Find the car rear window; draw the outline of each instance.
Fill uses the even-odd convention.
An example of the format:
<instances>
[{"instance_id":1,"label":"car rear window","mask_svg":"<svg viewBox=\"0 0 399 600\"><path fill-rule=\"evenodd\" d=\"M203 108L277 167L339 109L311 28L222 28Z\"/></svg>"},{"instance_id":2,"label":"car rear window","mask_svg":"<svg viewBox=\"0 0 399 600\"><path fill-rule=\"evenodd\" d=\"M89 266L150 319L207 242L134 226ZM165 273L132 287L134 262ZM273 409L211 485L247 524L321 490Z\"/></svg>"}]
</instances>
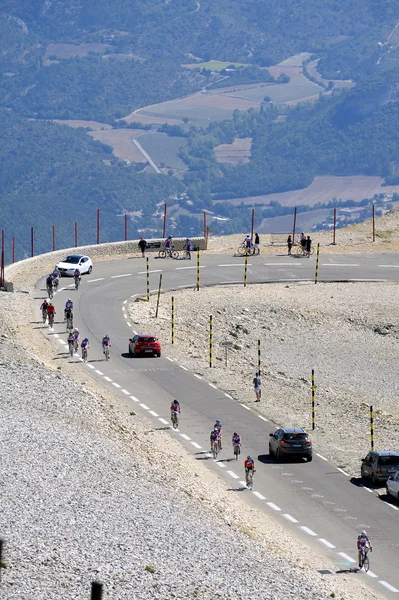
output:
<instances>
[{"instance_id":1,"label":"car rear window","mask_svg":"<svg viewBox=\"0 0 399 600\"><path fill-rule=\"evenodd\" d=\"M399 469L399 457L395 456L380 456L379 459L379 464L382 466L398 466Z\"/></svg>"},{"instance_id":2,"label":"car rear window","mask_svg":"<svg viewBox=\"0 0 399 600\"><path fill-rule=\"evenodd\" d=\"M140 337L138 340L138 342L142 342L147 343L155 342L156 340L156 338L154 337Z\"/></svg>"},{"instance_id":3,"label":"car rear window","mask_svg":"<svg viewBox=\"0 0 399 600\"><path fill-rule=\"evenodd\" d=\"M302 441L306 440L308 436L307 435L306 433L285 433L283 437L284 440L291 441Z\"/></svg>"}]
</instances>

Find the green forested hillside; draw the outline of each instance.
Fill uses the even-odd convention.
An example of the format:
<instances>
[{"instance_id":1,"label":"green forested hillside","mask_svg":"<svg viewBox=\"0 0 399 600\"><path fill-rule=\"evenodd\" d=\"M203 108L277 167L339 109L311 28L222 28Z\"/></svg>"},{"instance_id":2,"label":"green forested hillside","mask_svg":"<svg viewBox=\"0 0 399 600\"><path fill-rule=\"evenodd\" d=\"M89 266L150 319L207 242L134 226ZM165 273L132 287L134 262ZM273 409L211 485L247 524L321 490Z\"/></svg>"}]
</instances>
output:
<instances>
[{"instance_id":1,"label":"green forested hillside","mask_svg":"<svg viewBox=\"0 0 399 600\"><path fill-rule=\"evenodd\" d=\"M399 20L399 4L393 0L224 0L51 0L3 0L0 5L0 131L2 138L0 153L0 225L28 240L21 228L33 225L46 229L58 215L60 245L68 244L67 223L80 219L88 233L95 207L103 210L103 238L120 237L117 214L126 209L142 210L143 218L136 220L136 228L151 221L156 202L162 202L177 191L186 189L194 203L185 207L191 211L210 205L213 197L239 196L301 187L310 183L315 174L374 173L396 181L397 147L396 143L397 111L396 96L398 52L394 35L390 35ZM141 168L118 161L105 146L93 142L84 131L70 130L45 122L51 118L99 120L110 123L140 107L193 93L215 82L209 72L185 69L181 65L192 61L216 59L247 64L251 67L231 75L232 84L268 80L271 76L259 68L277 63L299 52L311 52L326 79L351 78L360 85L347 95L333 94L333 98L279 113L275 107L268 106L260 113L236 114L233 122L214 124L205 132L185 126L190 144L181 152L190 169L182 183L166 175L154 176L136 172ZM212 148L221 141L231 141L235 135L253 137L251 162L238 168L215 163ZM92 44L93 53L69 58L47 52L49 44ZM186 215L176 229L194 225Z\"/></svg>"}]
</instances>

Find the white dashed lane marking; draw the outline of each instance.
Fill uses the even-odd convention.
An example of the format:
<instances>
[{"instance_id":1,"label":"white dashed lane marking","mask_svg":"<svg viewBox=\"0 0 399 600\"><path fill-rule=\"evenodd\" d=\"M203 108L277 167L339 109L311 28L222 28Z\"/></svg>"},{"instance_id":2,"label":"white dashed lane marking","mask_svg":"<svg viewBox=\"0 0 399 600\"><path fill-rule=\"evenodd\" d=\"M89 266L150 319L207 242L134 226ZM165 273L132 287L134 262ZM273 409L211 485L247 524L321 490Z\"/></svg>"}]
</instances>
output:
<instances>
[{"instance_id":1,"label":"white dashed lane marking","mask_svg":"<svg viewBox=\"0 0 399 600\"><path fill-rule=\"evenodd\" d=\"M231 470L227 471L228 474L235 479L239 479L239 476L235 473L232 471Z\"/></svg>"},{"instance_id":2,"label":"white dashed lane marking","mask_svg":"<svg viewBox=\"0 0 399 600\"><path fill-rule=\"evenodd\" d=\"M373 578L377 578L379 576L377 575L373 572L369 570L367 573L368 576Z\"/></svg>"},{"instance_id":3,"label":"white dashed lane marking","mask_svg":"<svg viewBox=\"0 0 399 600\"><path fill-rule=\"evenodd\" d=\"M391 265L387 264L389 265L378 265L378 267L383 268L399 268L399 265Z\"/></svg>"},{"instance_id":4,"label":"white dashed lane marking","mask_svg":"<svg viewBox=\"0 0 399 600\"><path fill-rule=\"evenodd\" d=\"M331 549L335 548L337 546L335 546L327 540L323 538L319 538L318 541L320 541L322 544Z\"/></svg>"},{"instance_id":5,"label":"white dashed lane marking","mask_svg":"<svg viewBox=\"0 0 399 600\"><path fill-rule=\"evenodd\" d=\"M167 420L163 418L159 418L160 422L162 422L164 424L168 424L168 421Z\"/></svg>"},{"instance_id":6,"label":"white dashed lane marking","mask_svg":"<svg viewBox=\"0 0 399 600\"><path fill-rule=\"evenodd\" d=\"M258 415L259 418L266 422L268 422L268 420L264 417L260 415Z\"/></svg>"},{"instance_id":7,"label":"white dashed lane marking","mask_svg":"<svg viewBox=\"0 0 399 600\"><path fill-rule=\"evenodd\" d=\"M140 403L140 406L146 410L149 410L149 408L146 404L142 403Z\"/></svg>"},{"instance_id":8,"label":"white dashed lane marking","mask_svg":"<svg viewBox=\"0 0 399 600\"><path fill-rule=\"evenodd\" d=\"M112 379L107 376L104 376L104 379L109 382L112 382Z\"/></svg>"},{"instance_id":9,"label":"white dashed lane marking","mask_svg":"<svg viewBox=\"0 0 399 600\"><path fill-rule=\"evenodd\" d=\"M349 474L344 471L344 470L339 467L337 467L337 470L344 474L345 476L349 477Z\"/></svg>"},{"instance_id":10,"label":"white dashed lane marking","mask_svg":"<svg viewBox=\"0 0 399 600\"><path fill-rule=\"evenodd\" d=\"M125 389L121 389L122 393L124 393L126 395L130 395L130 392Z\"/></svg>"},{"instance_id":11,"label":"white dashed lane marking","mask_svg":"<svg viewBox=\"0 0 399 600\"><path fill-rule=\"evenodd\" d=\"M181 267L176 267L175 271L176 270L182 270L193 269L197 269L197 266L195 265L191 266ZM204 268L204 266L200 266L199 269Z\"/></svg>"},{"instance_id":12,"label":"white dashed lane marking","mask_svg":"<svg viewBox=\"0 0 399 600\"><path fill-rule=\"evenodd\" d=\"M131 327L131 323L129 322L127 322L128 327L130 328Z\"/></svg>"},{"instance_id":13,"label":"white dashed lane marking","mask_svg":"<svg viewBox=\"0 0 399 600\"><path fill-rule=\"evenodd\" d=\"M318 453L315 454L320 458L325 461L327 461L327 457L326 459L325 457Z\"/></svg>"},{"instance_id":14,"label":"white dashed lane marking","mask_svg":"<svg viewBox=\"0 0 399 600\"><path fill-rule=\"evenodd\" d=\"M112 382L112 385L117 388L121 388L121 387L118 383L114 382Z\"/></svg>"},{"instance_id":15,"label":"white dashed lane marking","mask_svg":"<svg viewBox=\"0 0 399 600\"><path fill-rule=\"evenodd\" d=\"M99 370L95 370L95 371L97 374L102 376L103 374L104 373Z\"/></svg>"},{"instance_id":16,"label":"white dashed lane marking","mask_svg":"<svg viewBox=\"0 0 399 600\"><path fill-rule=\"evenodd\" d=\"M152 273L159 273L163 271L161 270L150 270L147 272ZM141 271L143 272L138 272L139 275L144 274L148 273L146 272L148 271Z\"/></svg>"},{"instance_id":17,"label":"white dashed lane marking","mask_svg":"<svg viewBox=\"0 0 399 600\"><path fill-rule=\"evenodd\" d=\"M355 563L356 561L356 560L350 557L350 556L343 552L339 552L338 554L346 560L351 563Z\"/></svg>"},{"instance_id":18,"label":"white dashed lane marking","mask_svg":"<svg viewBox=\"0 0 399 600\"><path fill-rule=\"evenodd\" d=\"M126 274L124 274L111 276L111 278L120 278L125 277L133 275L129 273Z\"/></svg>"},{"instance_id":19,"label":"white dashed lane marking","mask_svg":"<svg viewBox=\"0 0 399 600\"><path fill-rule=\"evenodd\" d=\"M274 510L279 511L281 511L280 507L279 507L273 503L271 502L267 502L268 506Z\"/></svg>"},{"instance_id":20,"label":"white dashed lane marking","mask_svg":"<svg viewBox=\"0 0 399 600\"><path fill-rule=\"evenodd\" d=\"M381 580L378 582L389 590L394 593L398 593L399 591L399 590L387 582L383 580Z\"/></svg>"},{"instance_id":21,"label":"white dashed lane marking","mask_svg":"<svg viewBox=\"0 0 399 600\"><path fill-rule=\"evenodd\" d=\"M217 465L222 468L226 468L226 464L225 466L224 464L220 462L216 462Z\"/></svg>"},{"instance_id":22,"label":"white dashed lane marking","mask_svg":"<svg viewBox=\"0 0 399 600\"><path fill-rule=\"evenodd\" d=\"M56 338L59 338L59 335L58 334L54 334L55 339Z\"/></svg>"},{"instance_id":23,"label":"white dashed lane marking","mask_svg":"<svg viewBox=\"0 0 399 600\"><path fill-rule=\"evenodd\" d=\"M188 441L191 441L191 439L187 434L181 433L180 432L180 436L184 439Z\"/></svg>"},{"instance_id":24,"label":"white dashed lane marking","mask_svg":"<svg viewBox=\"0 0 399 600\"><path fill-rule=\"evenodd\" d=\"M169 357L165 357L166 359L172 362L174 362L174 360L173 359Z\"/></svg>"},{"instance_id":25,"label":"white dashed lane marking","mask_svg":"<svg viewBox=\"0 0 399 600\"><path fill-rule=\"evenodd\" d=\"M267 499L261 494L257 491L254 491L253 494L257 497L262 500L263 500Z\"/></svg>"},{"instance_id":26,"label":"white dashed lane marking","mask_svg":"<svg viewBox=\"0 0 399 600\"><path fill-rule=\"evenodd\" d=\"M123 311L125 312L126 309L123 305L122 310Z\"/></svg>"},{"instance_id":27,"label":"white dashed lane marking","mask_svg":"<svg viewBox=\"0 0 399 600\"><path fill-rule=\"evenodd\" d=\"M132 395L128 396L131 397L129 398L135 401L135 402L139 402L139 399Z\"/></svg>"},{"instance_id":28,"label":"white dashed lane marking","mask_svg":"<svg viewBox=\"0 0 399 600\"><path fill-rule=\"evenodd\" d=\"M288 515L287 513L282 515L288 520L293 523L297 523L300 522L289 514Z\"/></svg>"},{"instance_id":29,"label":"white dashed lane marking","mask_svg":"<svg viewBox=\"0 0 399 600\"><path fill-rule=\"evenodd\" d=\"M274 263L264 263L264 266L293 266L294 263L295 266L302 266L302 263L284 262L276 262Z\"/></svg>"},{"instance_id":30,"label":"white dashed lane marking","mask_svg":"<svg viewBox=\"0 0 399 600\"><path fill-rule=\"evenodd\" d=\"M199 449L203 448L197 443L192 441L191 443L195 448Z\"/></svg>"},{"instance_id":31,"label":"white dashed lane marking","mask_svg":"<svg viewBox=\"0 0 399 600\"><path fill-rule=\"evenodd\" d=\"M245 405L240 403L241 406L248 410L252 410L250 408Z\"/></svg>"},{"instance_id":32,"label":"white dashed lane marking","mask_svg":"<svg viewBox=\"0 0 399 600\"><path fill-rule=\"evenodd\" d=\"M233 263L229 264L222 264L216 265L219 267L239 267L244 268L244 265L241 263ZM248 266L252 266L252 263L248 263L247 267Z\"/></svg>"},{"instance_id":33,"label":"white dashed lane marking","mask_svg":"<svg viewBox=\"0 0 399 600\"><path fill-rule=\"evenodd\" d=\"M87 367L94 370L95 368L93 365L89 364L87 364Z\"/></svg>"},{"instance_id":34,"label":"white dashed lane marking","mask_svg":"<svg viewBox=\"0 0 399 600\"><path fill-rule=\"evenodd\" d=\"M127 300L124 300L123 304L126 304L127 302Z\"/></svg>"},{"instance_id":35,"label":"white dashed lane marking","mask_svg":"<svg viewBox=\"0 0 399 600\"><path fill-rule=\"evenodd\" d=\"M313 536L317 536L317 534L312 530L306 526L300 526L300 527L303 531L309 535Z\"/></svg>"},{"instance_id":36,"label":"white dashed lane marking","mask_svg":"<svg viewBox=\"0 0 399 600\"><path fill-rule=\"evenodd\" d=\"M151 410L149 411L154 417L158 417L159 416L158 413L154 412L156 411Z\"/></svg>"},{"instance_id":37,"label":"white dashed lane marking","mask_svg":"<svg viewBox=\"0 0 399 600\"><path fill-rule=\"evenodd\" d=\"M361 265L357 264L353 264L347 263L348 264L340 263L322 263L322 266L341 267L358 267Z\"/></svg>"},{"instance_id":38,"label":"white dashed lane marking","mask_svg":"<svg viewBox=\"0 0 399 600\"><path fill-rule=\"evenodd\" d=\"M179 367L186 371L189 370L187 368L182 365L178 365L181 366Z\"/></svg>"},{"instance_id":39,"label":"white dashed lane marking","mask_svg":"<svg viewBox=\"0 0 399 600\"><path fill-rule=\"evenodd\" d=\"M105 279L106 278L99 278L95 279L86 281L89 282L87 283L101 281Z\"/></svg>"}]
</instances>

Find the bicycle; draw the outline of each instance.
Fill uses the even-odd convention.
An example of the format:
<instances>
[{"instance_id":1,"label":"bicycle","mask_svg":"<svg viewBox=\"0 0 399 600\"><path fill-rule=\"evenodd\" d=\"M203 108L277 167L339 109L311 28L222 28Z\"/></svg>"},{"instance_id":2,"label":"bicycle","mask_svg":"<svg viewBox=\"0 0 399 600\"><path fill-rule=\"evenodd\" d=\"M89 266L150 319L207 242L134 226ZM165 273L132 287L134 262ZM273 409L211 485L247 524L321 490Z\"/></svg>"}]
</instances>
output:
<instances>
[{"instance_id":1,"label":"bicycle","mask_svg":"<svg viewBox=\"0 0 399 600\"><path fill-rule=\"evenodd\" d=\"M74 349L74 341L70 341L68 342L69 348L69 352L71 357L73 357L75 347Z\"/></svg>"},{"instance_id":2,"label":"bicycle","mask_svg":"<svg viewBox=\"0 0 399 600\"><path fill-rule=\"evenodd\" d=\"M42 318L43 324L45 324L47 320L47 311L46 309L42 309Z\"/></svg>"},{"instance_id":3,"label":"bicycle","mask_svg":"<svg viewBox=\"0 0 399 600\"><path fill-rule=\"evenodd\" d=\"M82 350L82 356L83 362L87 362L88 354L88 352L87 347L83 347Z\"/></svg>"},{"instance_id":4,"label":"bicycle","mask_svg":"<svg viewBox=\"0 0 399 600\"><path fill-rule=\"evenodd\" d=\"M299 257L307 257L313 255L314 251L314 249L312 246L309 252L307 252L306 247L302 246L301 244L297 244L296 247L295 255Z\"/></svg>"},{"instance_id":5,"label":"bicycle","mask_svg":"<svg viewBox=\"0 0 399 600\"><path fill-rule=\"evenodd\" d=\"M103 351L106 361L108 361L110 357L110 351L109 346L104 346L104 350Z\"/></svg>"},{"instance_id":6,"label":"bicycle","mask_svg":"<svg viewBox=\"0 0 399 600\"><path fill-rule=\"evenodd\" d=\"M47 293L50 300L53 298L53 286L47 285Z\"/></svg>"},{"instance_id":7,"label":"bicycle","mask_svg":"<svg viewBox=\"0 0 399 600\"><path fill-rule=\"evenodd\" d=\"M254 246L248 247L247 247L245 243L243 243L238 247L237 252L240 256L251 255L255 255L255 250Z\"/></svg>"},{"instance_id":8,"label":"bicycle","mask_svg":"<svg viewBox=\"0 0 399 600\"><path fill-rule=\"evenodd\" d=\"M78 290L80 283L80 278L76 278L75 281L75 290Z\"/></svg>"},{"instance_id":9,"label":"bicycle","mask_svg":"<svg viewBox=\"0 0 399 600\"><path fill-rule=\"evenodd\" d=\"M238 456L240 455L240 444L234 444L233 446L234 454L236 461L238 460Z\"/></svg>"},{"instance_id":10,"label":"bicycle","mask_svg":"<svg viewBox=\"0 0 399 600\"><path fill-rule=\"evenodd\" d=\"M164 258L168 257L174 259L178 259L179 257L179 252L175 250L173 245L172 248L166 248L162 250L160 250L158 254L159 258Z\"/></svg>"},{"instance_id":11,"label":"bicycle","mask_svg":"<svg viewBox=\"0 0 399 600\"><path fill-rule=\"evenodd\" d=\"M247 489L252 490L253 488L253 483L254 471L251 469L249 469L247 475L247 481L246 486L247 484Z\"/></svg>"},{"instance_id":12,"label":"bicycle","mask_svg":"<svg viewBox=\"0 0 399 600\"><path fill-rule=\"evenodd\" d=\"M49 326L52 330L54 323L54 313L49 313L48 316L48 320Z\"/></svg>"},{"instance_id":13,"label":"bicycle","mask_svg":"<svg viewBox=\"0 0 399 600\"><path fill-rule=\"evenodd\" d=\"M369 556L368 558L369 549L366 550L363 546L361 553L361 558L360 562L361 566L360 568L364 568L364 572L368 572L369 568Z\"/></svg>"},{"instance_id":14,"label":"bicycle","mask_svg":"<svg viewBox=\"0 0 399 600\"><path fill-rule=\"evenodd\" d=\"M176 429L178 428L179 422L178 415L176 411L172 411L171 414L171 420L173 428Z\"/></svg>"},{"instance_id":15,"label":"bicycle","mask_svg":"<svg viewBox=\"0 0 399 600\"><path fill-rule=\"evenodd\" d=\"M59 281L57 277L55 280L54 278L53 284L54 292L58 291Z\"/></svg>"},{"instance_id":16,"label":"bicycle","mask_svg":"<svg viewBox=\"0 0 399 600\"><path fill-rule=\"evenodd\" d=\"M68 317L67 320L67 330L72 331L73 327L73 317Z\"/></svg>"},{"instance_id":17,"label":"bicycle","mask_svg":"<svg viewBox=\"0 0 399 600\"><path fill-rule=\"evenodd\" d=\"M220 450L219 445L219 441L214 441L212 445L212 451L213 459L216 460L219 452Z\"/></svg>"}]
</instances>

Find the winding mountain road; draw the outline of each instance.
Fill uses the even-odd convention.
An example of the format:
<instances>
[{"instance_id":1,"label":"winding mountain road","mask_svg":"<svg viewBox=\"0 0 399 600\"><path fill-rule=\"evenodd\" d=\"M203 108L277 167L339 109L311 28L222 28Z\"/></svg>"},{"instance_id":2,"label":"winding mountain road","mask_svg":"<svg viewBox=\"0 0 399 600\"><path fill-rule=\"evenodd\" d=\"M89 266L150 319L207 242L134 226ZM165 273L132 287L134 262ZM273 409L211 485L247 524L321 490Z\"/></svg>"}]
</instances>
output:
<instances>
[{"instance_id":1,"label":"winding mountain road","mask_svg":"<svg viewBox=\"0 0 399 600\"><path fill-rule=\"evenodd\" d=\"M399 511L396 505L381 500L375 492L351 481L349 475L318 453L316 447L313 463L297 462L276 463L268 457L268 437L275 425L256 412L256 408L245 406L196 373L192 373L169 358L165 352L160 359L147 358L137 359L127 356L128 340L134 328L127 313L127 306L132 297L145 295L146 283L145 263L141 258L96 263L92 274L84 277L79 292L71 291L69 295L75 302L75 323L83 335L90 337L91 345L88 364L83 364L77 356L69 359L79 369L84 369L122 399L133 410L153 421L155 427L169 427L169 408L171 399L177 396L182 406L180 429L169 431L204 465L218 473L230 490L241 492L247 501L263 511L274 514L297 538L326 555L335 563L335 569L327 577L338 577L342 574L360 578L378 594L388 598L399 597ZM399 255L387 254L362 256L357 254L322 257L319 266L319 281L399 281ZM315 267L315 259L300 259L281 256L259 255L248 259L248 283L289 282L313 280ZM156 288L161 271L163 275L163 290L196 286L196 263L180 260L150 258L151 288ZM201 285L235 284L243 282L243 258L201 254ZM245 443L245 453L258 458L254 492L243 489L243 455L238 463L233 461L229 437L238 428ZM374 551L370 556L371 570L367 573L357 572L356 537L361 528L367 530L373 542ZM225 447L216 462L208 455L210 430L216 418L221 418L226 436ZM56 323L54 332L43 329L65 353L66 332L64 324ZM70 280L64 279L54 301L60 315L70 286ZM112 337L111 361L105 363L101 350L101 338L106 332ZM40 280L37 289L44 290L44 280Z\"/></svg>"}]
</instances>

